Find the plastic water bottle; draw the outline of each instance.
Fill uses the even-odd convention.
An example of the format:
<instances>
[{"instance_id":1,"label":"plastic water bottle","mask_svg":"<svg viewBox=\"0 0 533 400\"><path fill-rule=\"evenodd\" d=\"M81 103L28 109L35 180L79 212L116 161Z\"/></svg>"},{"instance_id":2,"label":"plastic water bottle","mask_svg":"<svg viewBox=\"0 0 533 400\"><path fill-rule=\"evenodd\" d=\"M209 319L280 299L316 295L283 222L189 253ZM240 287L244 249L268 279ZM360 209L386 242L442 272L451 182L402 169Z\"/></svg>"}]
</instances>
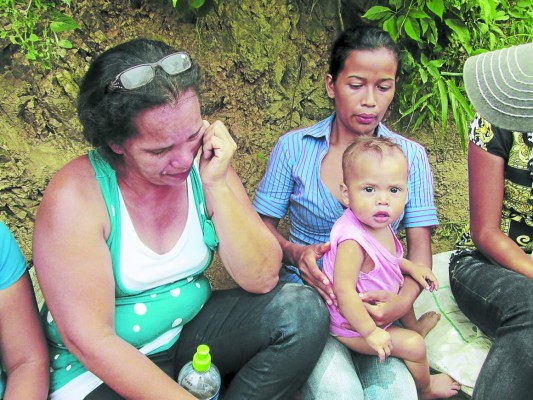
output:
<instances>
[{"instance_id":1,"label":"plastic water bottle","mask_svg":"<svg viewBox=\"0 0 533 400\"><path fill-rule=\"evenodd\" d=\"M177 382L185 389L200 400L214 400L218 399L221 385L221 377L219 372L215 365L211 362L210 350L208 345L202 344L197 347L197 350L193 357L193 360L184 365L179 374Z\"/></svg>"}]
</instances>

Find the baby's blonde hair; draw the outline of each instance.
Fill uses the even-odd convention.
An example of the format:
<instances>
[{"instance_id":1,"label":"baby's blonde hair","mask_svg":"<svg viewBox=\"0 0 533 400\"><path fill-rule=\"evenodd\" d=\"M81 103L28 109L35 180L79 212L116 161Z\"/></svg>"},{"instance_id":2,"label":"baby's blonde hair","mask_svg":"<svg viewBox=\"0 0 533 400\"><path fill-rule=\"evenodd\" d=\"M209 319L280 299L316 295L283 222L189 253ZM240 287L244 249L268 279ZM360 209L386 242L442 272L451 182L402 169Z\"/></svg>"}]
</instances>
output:
<instances>
[{"instance_id":1,"label":"baby's blonde hair","mask_svg":"<svg viewBox=\"0 0 533 400\"><path fill-rule=\"evenodd\" d=\"M343 154L342 162L343 176L343 181L347 183L354 169L355 162L358 156L362 154L371 154L382 160L384 157L393 155L395 153L401 154L402 158L407 159L399 146L390 139L385 137L363 136L359 136L347 147Z\"/></svg>"}]
</instances>

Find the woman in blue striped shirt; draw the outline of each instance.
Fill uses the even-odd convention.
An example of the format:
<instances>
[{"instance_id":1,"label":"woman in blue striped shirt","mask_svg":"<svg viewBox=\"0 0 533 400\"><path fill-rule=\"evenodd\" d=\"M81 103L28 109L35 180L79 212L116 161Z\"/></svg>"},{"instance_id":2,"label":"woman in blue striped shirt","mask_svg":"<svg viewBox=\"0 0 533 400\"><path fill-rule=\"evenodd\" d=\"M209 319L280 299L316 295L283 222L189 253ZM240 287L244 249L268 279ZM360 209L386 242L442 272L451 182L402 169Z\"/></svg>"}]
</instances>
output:
<instances>
[{"instance_id":1,"label":"woman in blue striped shirt","mask_svg":"<svg viewBox=\"0 0 533 400\"><path fill-rule=\"evenodd\" d=\"M336 303L331 284L321 271L323 254L329 250L329 234L334 223L343 213L340 192L342 177L341 157L345 149L357 136L368 135L389 137L399 145L407 157L409 166L408 198L403 215L393 226L396 231L401 221L407 232L408 260L431 267L431 227L438 224L433 195L433 178L425 150L421 145L392 132L381 122L393 98L399 69L400 52L388 34L379 28L361 26L342 33L334 43L331 54L329 71L325 79L327 94L335 103L335 113L312 126L287 133L280 138L271 155L266 173L258 188L254 202L255 208L278 239L283 250L282 280L305 283L316 288L328 304ZM315 369L302 391L304 399L417 399L416 387L404 363L391 357L382 365L375 356L364 356L350 352L331 337ZM397 320L409 310L420 291L420 286L407 276L400 293L368 292L363 299L369 312L378 324L385 325ZM435 324L440 316L432 312L419 320L419 332L424 336ZM278 224L288 211L291 223L288 241L278 230Z\"/></svg>"}]
</instances>

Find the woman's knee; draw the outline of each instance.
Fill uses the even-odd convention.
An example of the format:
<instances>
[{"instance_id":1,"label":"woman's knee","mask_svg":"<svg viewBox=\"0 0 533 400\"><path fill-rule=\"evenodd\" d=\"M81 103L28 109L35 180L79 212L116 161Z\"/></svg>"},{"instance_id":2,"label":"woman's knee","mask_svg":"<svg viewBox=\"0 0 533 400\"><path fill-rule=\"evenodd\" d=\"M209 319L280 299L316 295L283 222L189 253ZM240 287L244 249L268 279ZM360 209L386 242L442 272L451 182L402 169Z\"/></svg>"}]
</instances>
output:
<instances>
[{"instance_id":1,"label":"woman's knee","mask_svg":"<svg viewBox=\"0 0 533 400\"><path fill-rule=\"evenodd\" d=\"M344 400L363 399L364 395L363 388L356 371L350 350L338 341L333 336L328 336L325 346L311 374L306 382L301 389L301 393L305 399L326 400Z\"/></svg>"},{"instance_id":2,"label":"woman's knee","mask_svg":"<svg viewBox=\"0 0 533 400\"><path fill-rule=\"evenodd\" d=\"M516 286L508 294L509 299L507 303L507 307L501 307L502 319L502 326L511 330L511 332L518 331L527 332L529 338L533 337L533 282L519 279ZM529 340L525 340L532 343L528 347L533 349L533 341Z\"/></svg>"},{"instance_id":3,"label":"woman's knee","mask_svg":"<svg viewBox=\"0 0 533 400\"><path fill-rule=\"evenodd\" d=\"M326 306L323 300L316 290L306 285L292 284L284 284L282 291L283 296L287 298L287 302L286 306L289 314L296 316L299 323L303 326L307 325L311 328L315 327L323 332L328 332L329 324L329 314Z\"/></svg>"},{"instance_id":4,"label":"woman's knee","mask_svg":"<svg viewBox=\"0 0 533 400\"><path fill-rule=\"evenodd\" d=\"M461 310L477 325L487 334L493 337L510 334L519 337L523 331L533 336L533 281L517 273L489 263L484 263L481 257L467 257L454 264L452 258L452 266L450 281L453 294Z\"/></svg>"},{"instance_id":5,"label":"woman's knee","mask_svg":"<svg viewBox=\"0 0 533 400\"><path fill-rule=\"evenodd\" d=\"M283 284L270 308L270 315L266 317L272 321L278 321L280 327L285 333L295 337L309 342L313 346L323 346L328 335L329 325L329 314L325 305L322 299L315 290L307 286L298 284L287 283Z\"/></svg>"}]
</instances>

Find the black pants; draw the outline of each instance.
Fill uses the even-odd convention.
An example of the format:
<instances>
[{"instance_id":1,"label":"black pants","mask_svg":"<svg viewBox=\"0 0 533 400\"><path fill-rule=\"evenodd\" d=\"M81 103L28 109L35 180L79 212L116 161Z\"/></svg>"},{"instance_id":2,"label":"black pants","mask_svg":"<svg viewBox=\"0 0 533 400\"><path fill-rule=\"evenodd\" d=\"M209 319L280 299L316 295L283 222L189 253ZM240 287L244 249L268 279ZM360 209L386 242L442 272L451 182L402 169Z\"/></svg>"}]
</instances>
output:
<instances>
[{"instance_id":1,"label":"black pants","mask_svg":"<svg viewBox=\"0 0 533 400\"><path fill-rule=\"evenodd\" d=\"M523 400L533 398L533 281L520 274L493 264L477 251L465 252L452 257L450 267L450 282L453 294L460 308L467 317L485 333L493 338L494 342L482 367L475 386L472 399L481 400L503 399L508 400Z\"/></svg>"},{"instance_id":2,"label":"black pants","mask_svg":"<svg viewBox=\"0 0 533 400\"><path fill-rule=\"evenodd\" d=\"M197 346L203 343L209 345L213 362L218 368L223 376L234 375L224 395L224 399L261 399L289 399L306 380L321 353L328 335L329 319L327 310L322 300L315 290L304 285L294 284L280 284L270 293L262 295L251 294L239 289L215 291L207 303L196 317L184 327L177 343L169 350L149 357L165 372L175 380L183 364L191 360ZM116 400L122 398L103 383L84 399L91 400Z\"/></svg>"}]
</instances>

